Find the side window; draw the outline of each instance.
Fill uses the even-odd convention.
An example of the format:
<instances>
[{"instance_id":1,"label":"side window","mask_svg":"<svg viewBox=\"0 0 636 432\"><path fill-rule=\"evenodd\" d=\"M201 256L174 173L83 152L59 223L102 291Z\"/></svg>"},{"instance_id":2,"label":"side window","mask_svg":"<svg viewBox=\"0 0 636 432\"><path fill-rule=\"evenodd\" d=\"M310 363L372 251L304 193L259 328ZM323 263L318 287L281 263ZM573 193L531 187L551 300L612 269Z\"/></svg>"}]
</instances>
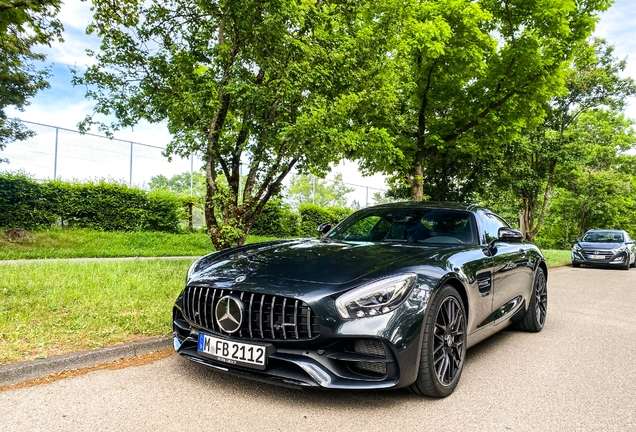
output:
<instances>
[{"instance_id":1,"label":"side window","mask_svg":"<svg viewBox=\"0 0 636 432\"><path fill-rule=\"evenodd\" d=\"M509 226L503 220L495 215L491 214L484 214L482 220L483 221L486 240L489 243L494 240L498 238L498 232L499 228Z\"/></svg>"}]
</instances>

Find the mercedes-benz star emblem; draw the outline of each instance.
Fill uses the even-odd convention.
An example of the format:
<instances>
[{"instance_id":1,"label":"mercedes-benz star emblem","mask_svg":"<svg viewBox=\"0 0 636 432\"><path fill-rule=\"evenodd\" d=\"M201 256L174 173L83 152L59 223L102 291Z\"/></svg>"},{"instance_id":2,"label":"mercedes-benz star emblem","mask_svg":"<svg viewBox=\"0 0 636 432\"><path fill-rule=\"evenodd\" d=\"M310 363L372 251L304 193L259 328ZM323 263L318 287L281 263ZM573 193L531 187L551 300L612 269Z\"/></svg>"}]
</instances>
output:
<instances>
[{"instance_id":1,"label":"mercedes-benz star emblem","mask_svg":"<svg viewBox=\"0 0 636 432\"><path fill-rule=\"evenodd\" d=\"M244 306L240 299L232 295L227 295L220 298L215 309L216 320L220 328L224 331L230 334L237 332L241 327L244 314Z\"/></svg>"}]
</instances>

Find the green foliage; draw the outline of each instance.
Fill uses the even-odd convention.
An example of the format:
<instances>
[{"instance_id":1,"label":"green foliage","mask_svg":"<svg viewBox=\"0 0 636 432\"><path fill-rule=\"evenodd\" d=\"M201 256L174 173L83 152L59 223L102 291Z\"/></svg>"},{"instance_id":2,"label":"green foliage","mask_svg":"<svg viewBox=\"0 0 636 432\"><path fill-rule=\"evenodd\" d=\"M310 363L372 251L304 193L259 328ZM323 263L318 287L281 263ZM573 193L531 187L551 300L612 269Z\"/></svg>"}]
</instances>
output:
<instances>
[{"instance_id":1,"label":"green foliage","mask_svg":"<svg viewBox=\"0 0 636 432\"><path fill-rule=\"evenodd\" d=\"M5 173L0 175L0 226L5 228L16 227L27 229L36 229L51 226L57 219L56 215L48 205L43 205L41 198L42 190L41 185L34 180L23 173Z\"/></svg>"},{"instance_id":2,"label":"green foliage","mask_svg":"<svg viewBox=\"0 0 636 432\"><path fill-rule=\"evenodd\" d=\"M312 175L296 175L292 176L287 194L289 200L295 206L312 203L323 207L328 206L343 207L347 207L347 195L356 190L346 186L343 181L341 173L337 173L331 181L324 180Z\"/></svg>"},{"instance_id":3,"label":"green foliage","mask_svg":"<svg viewBox=\"0 0 636 432\"><path fill-rule=\"evenodd\" d=\"M31 230L48 228L59 221L62 227L72 227L108 231L130 231L153 230L169 232L177 232L183 216L181 201L174 195L168 192L157 192L149 193L123 185L101 182L97 183L75 184L58 181L51 181L40 184L22 173L14 174L0 174L0 227L18 227Z\"/></svg>"},{"instance_id":4,"label":"green foliage","mask_svg":"<svg viewBox=\"0 0 636 432\"><path fill-rule=\"evenodd\" d=\"M7 144L17 140L22 140L34 134L23 126L18 120L8 120L4 111L6 107L13 106L21 111L28 103L28 99L34 96L38 91L48 87L47 79L49 72L45 69L38 70L36 63L45 59L45 55L33 51L37 46L48 45L55 39L61 40L62 24L54 17L60 10L61 0L2 0L0 4L0 151L4 149ZM0 158L0 163L6 160Z\"/></svg>"},{"instance_id":5,"label":"green foliage","mask_svg":"<svg viewBox=\"0 0 636 432\"><path fill-rule=\"evenodd\" d=\"M360 102L353 124L371 125L389 135L382 145L362 147L353 152L364 161L363 167L369 171L395 176L399 183L409 185L412 200L421 201L425 193L440 199L461 199L465 184L454 179L455 172L462 181L480 168L471 164L469 158L495 151L498 146L514 138L523 128L537 126L544 117L545 103L562 91L568 64L576 47L591 34L599 12L606 10L612 3L608 0L596 0L548 2L529 2L525 0L467 2L463 0L396 0L385 3L398 25L383 32L390 41L390 56L385 57L382 71L368 81L369 91ZM424 189L424 183L433 183L434 188ZM432 182L434 177L442 181Z\"/></svg>"},{"instance_id":6,"label":"green foliage","mask_svg":"<svg viewBox=\"0 0 636 432\"><path fill-rule=\"evenodd\" d=\"M329 223L334 224L338 223L352 213L352 210L346 208L328 207L323 207L313 204L302 204L298 209L300 216L300 234L304 237L317 237L317 226L324 223Z\"/></svg>"},{"instance_id":7,"label":"green foliage","mask_svg":"<svg viewBox=\"0 0 636 432\"><path fill-rule=\"evenodd\" d=\"M349 119L368 88L369 79L381 70L381 59L388 51L378 42L387 32L387 21L396 21L381 2L366 0L299 1L293 0L268 1L164 0L156 1L126 0L113 7L110 0L93 0L94 19L87 31L102 39L100 50L91 54L96 61L84 74L75 76L73 83L87 87L87 96L97 102L93 114L81 126L89 128L99 115L113 115L117 119L111 124L100 124L100 128L108 132L133 125L140 121L165 122L174 137L166 153L186 156L199 151L206 162L206 220L209 234L216 247L222 248L241 243L266 203L280 191L282 181L292 169L323 174L353 148L368 143L380 144L387 137L385 132L371 130L365 125L351 126ZM241 163L247 159L245 185L241 186Z\"/></svg>"},{"instance_id":8,"label":"green foliage","mask_svg":"<svg viewBox=\"0 0 636 432\"><path fill-rule=\"evenodd\" d=\"M298 237L300 233L300 216L292 211L289 205L280 200L270 200L264 207L261 213L250 231L250 234L257 235L273 236L279 238L289 238Z\"/></svg>"},{"instance_id":9,"label":"green foliage","mask_svg":"<svg viewBox=\"0 0 636 432\"><path fill-rule=\"evenodd\" d=\"M190 195L190 191L191 179L190 172L185 172L183 173L174 175L170 178L160 174L152 177L148 185L151 191L165 190L180 195ZM192 195L198 197L205 197L206 193L205 179L205 175L195 170L192 174Z\"/></svg>"}]
</instances>

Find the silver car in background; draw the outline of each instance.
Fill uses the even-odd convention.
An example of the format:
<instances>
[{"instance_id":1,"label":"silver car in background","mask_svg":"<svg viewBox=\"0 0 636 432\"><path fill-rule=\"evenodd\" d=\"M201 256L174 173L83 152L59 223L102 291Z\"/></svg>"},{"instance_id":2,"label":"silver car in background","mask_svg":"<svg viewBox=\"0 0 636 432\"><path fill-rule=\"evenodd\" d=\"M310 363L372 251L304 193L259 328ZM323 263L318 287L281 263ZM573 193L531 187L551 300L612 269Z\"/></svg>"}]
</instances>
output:
<instances>
[{"instance_id":1,"label":"silver car in background","mask_svg":"<svg viewBox=\"0 0 636 432\"><path fill-rule=\"evenodd\" d=\"M636 245L627 232L622 230L588 230L581 239L575 239L575 243L572 249L572 263L573 267L579 267L585 265L611 267L617 267L626 270L636 266Z\"/></svg>"}]
</instances>

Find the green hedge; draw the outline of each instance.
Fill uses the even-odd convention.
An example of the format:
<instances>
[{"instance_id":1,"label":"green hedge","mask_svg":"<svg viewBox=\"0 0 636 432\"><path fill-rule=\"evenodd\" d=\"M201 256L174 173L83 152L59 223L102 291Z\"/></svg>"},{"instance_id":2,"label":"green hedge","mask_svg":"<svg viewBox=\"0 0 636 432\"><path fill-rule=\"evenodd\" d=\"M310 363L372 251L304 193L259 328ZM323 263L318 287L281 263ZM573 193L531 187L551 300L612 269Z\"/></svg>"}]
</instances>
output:
<instances>
[{"instance_id":1,"label":"green hedge","mask_svg":"<svg viewBox=\"0 0 636 432\"><path fill-rule=\"evenodd\" d=\"M300 219L299 215L293 212L288 204L278 200L270 200L265 205L261 213L250 231L250 234L264 236L269 236L283 238L298 237L300 234Z\"/></svg>"},{"instance_id":2,"label":"green hedge","mask_svg":"<svg viewBox=\"0 0 636 432\"><path fill-rule=\"evenodd\" d=\"M103 182L80 184L57 181L37 182L23 173L2 173L0 177L0 227L9 228L23 228L29 230L46 229L58 223L64 226L105 231L153 231L178 232L183 215L183 207L178 197L168 192L157 192L151 193L123 185Z\"/></svg>"},{"instance_id":3,"label":"green hedge","mask_svg":"<svg viewBox=\"0 0 636 432\"><path fill-rule=\"evenodd\" d=\"M335 207L323 207L313 204L304 204L299 206L300 224L300 234L304 237L317 237L317 226L323 223L329 223L334 224L338 223L353 212L352 209Z\"/></svg>"}]
</instances>

